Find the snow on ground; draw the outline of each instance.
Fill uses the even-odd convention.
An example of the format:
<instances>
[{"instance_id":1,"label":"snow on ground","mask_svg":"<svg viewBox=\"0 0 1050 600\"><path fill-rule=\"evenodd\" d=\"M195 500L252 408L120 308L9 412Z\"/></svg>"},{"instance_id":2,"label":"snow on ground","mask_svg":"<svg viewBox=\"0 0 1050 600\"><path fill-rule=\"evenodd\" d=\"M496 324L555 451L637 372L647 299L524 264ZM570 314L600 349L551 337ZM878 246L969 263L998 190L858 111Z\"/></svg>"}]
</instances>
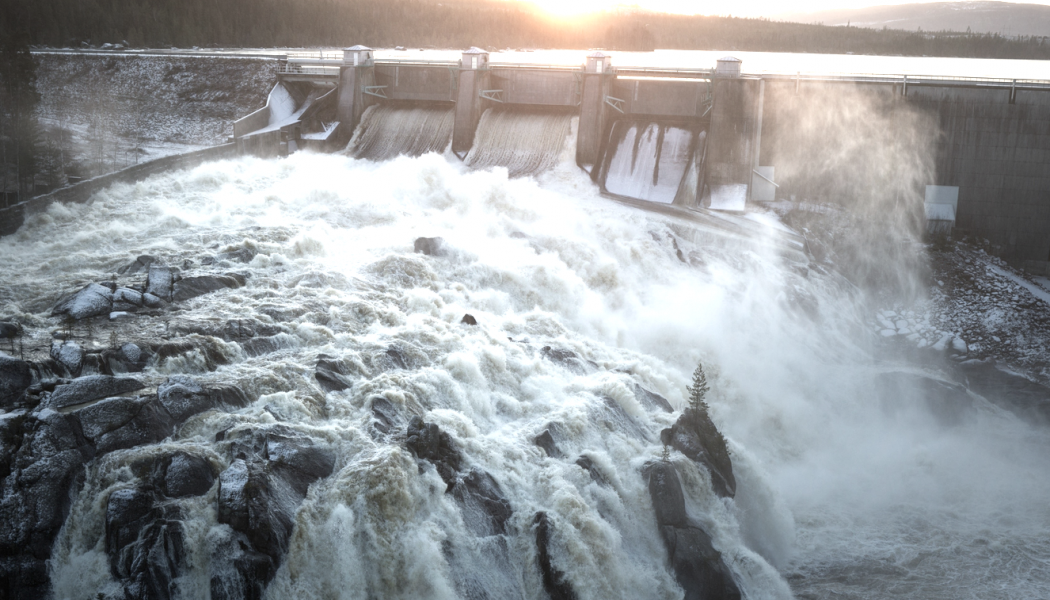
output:
<instances>
[{"instance_id":1,"label":"snow on ground","mask_svg":"<svg viewBox=\"0 0 1050 600\"><path fill-rule=\"evenodd\" d=\"M66 129L72 140L68 143L73 160L80 163L83 176L98 175L159 157L222 143L231 135L233 121L263 106L275 78L276 63L272 60L260 59L172 56L37 54L37 88L41 95L39 115L45 127Z\"/></svg>"},{"instance_id":2,"label":"snow on ground","mask_svg":"<svg viewBox=\"0 0 1050 600\"><path fill-rule=\"evenodd\" d=\"M1031 278L978 247L966 242L955 242L944 248L930 248L930 287L928 297L912 306L895 306L879 310L871 320L872 330L890 340L905 340L919 347L952 354L958 359L993 359L1045 384L1050 379L1050 291Z\"/></svg>"}]
</instances>

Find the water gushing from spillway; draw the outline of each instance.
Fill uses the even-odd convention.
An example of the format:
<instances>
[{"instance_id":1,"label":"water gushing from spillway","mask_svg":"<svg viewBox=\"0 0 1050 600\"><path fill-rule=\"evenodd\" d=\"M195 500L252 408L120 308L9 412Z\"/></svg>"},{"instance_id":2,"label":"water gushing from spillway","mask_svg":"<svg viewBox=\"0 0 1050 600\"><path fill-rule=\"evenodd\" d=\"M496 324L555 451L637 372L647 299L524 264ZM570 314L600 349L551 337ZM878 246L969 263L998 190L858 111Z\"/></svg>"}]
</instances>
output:
<instances>
[{"instance_id":1,"label":"water gushing from spillway","mask_svg":"<svg viewBox=\"0 0 1050 600\"><path fill-rule=\"evenodd\" d=\"M611 155L604 169L604 186L609 193L644 200L663 203L672 203L679 191L679 187L693 157L694 148L699 144L701 153L705 135L704 131L698 134L690 128L647 121L620 120L614 123L611 129L609 142Z\"/></svg>"},{"instance_id":2,"label":"water gushing from spillway","mask_svg":"<svg viewBox=\"0 0 1050 600\"><path fill-rule=\"evenodd\" d=\"M104 279L140 254L151 254L191 272L234 270L247 275L247 286L190 299L163 320L138 317L113 330L117 342L163 337L211 344L223 364L193 354L156 361L143 375L154 387L176 373L191 373L202 383L237 383L254 401L244 409L200 413L162 444L114 452L91 464L56 545L50 569L58 599L123 593L110 574L104 527L107 498L140 484L136 465L154 454L185 450L228 470L236 467L235 444L254 429L276 427L334 452L334 472L312 484L296 512L286 554L265 596L269 598L543 598L532 515L544 511L553 523L549 558L582 598L680 598L658 531L642 467L662 454L658 433L676 417L641 403L635 385L661 395L681 410L692 370L702 359L712 383L711 412L728 439L738 483L735 500L718 498L706 471L676 452L670 455L681 476L689 515L707 529L747 598L789 598L788 582L807 597L1003 598L1041 596L1048 588L1047 435L979 399L947 424L918 399L886 399L877 393L878 376L903 368L872 360L854 288L790 251L793 237L765 220L715 216L686 223L609 202L568 162L538 178L509 179L504 170L472 171L434 155L374 163L338 156L297 154L279 162L244 158L107 189L90 205L53 206L0 245L7 267L0 275L0 310L42 324L53 299L84 282ZM498 534L448 493L440 473L411 457L398 433L413 414L439 425L462 451L466 466L492 475L514 511ZM217 483L204 495L170 502L182 516L188 568L176 579L179 598L206 598L238 540L216 514ZM243 320L281 330L266 353L209 333ZM353 380L349 390L324 392L314 375L318 360L339 361ZM446 241L443 257L413 253L413 239L438 235ZM393 409L394 435L376 434L376 403ZM251 262L205 265L205 257L251 249ZM532 440L552 429L558 453L549 455ZM550 360L547 347L575 352L579 362ZM576 464L585 456L600 476ZM476 327L460 322L466 312L477 318ZM87 344L98 333L75 331Z\"/></svg>"},{"instance_id":3,"label":"water gushing from spillway","mask_svg":"<svg viewBox=\"0 0 1050 600\"><path fill-rule=\"evenodd\" d=\"M430 152L441 153L447 148L451 140L455 114L451 108L435 107L403 107L387 105L373 105L364 112L361 122L348 146L348 153L355 158L365 158L373 160L387 160L402 155L413 157Z\"/></svg>"},{"instance_id":4,"label":"water gushing from spillway","mask_svg":"<svg viewBox=\"0 0 1050 600\"><path fill-rule=\"evenodd\" d=\"M571 114L553 109L548 109L493 108L485 111L478 124L473 146L463 161L473 168L506 167L511 178L540 173L554 167L560 155L573 118Z\"/></svg>"}]
</instances>

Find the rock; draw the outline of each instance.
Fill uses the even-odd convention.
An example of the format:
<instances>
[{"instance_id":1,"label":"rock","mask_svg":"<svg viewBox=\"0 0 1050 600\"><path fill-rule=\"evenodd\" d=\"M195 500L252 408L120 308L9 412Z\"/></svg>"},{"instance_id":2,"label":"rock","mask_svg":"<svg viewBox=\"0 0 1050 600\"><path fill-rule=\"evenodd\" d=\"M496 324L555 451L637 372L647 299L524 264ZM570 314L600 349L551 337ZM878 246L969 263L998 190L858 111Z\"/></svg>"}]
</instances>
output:
<instances>
[{"instance_id":1,"label":"rock","mask_svg":"<svg viewBox=\"0 0 1050 600\"><path fill-rule=\"evenodd\" d=\"M8 408L24 399L26 390L31 386L33 381L30 367L28 363L0 353L0 408Z\"/></svg>"},{"instance_id":2,"label":"rock","mask_svg":"<svg viewBox=\"0 0 1050 600\"><path fill-rule=\"evenodd\" d=\"M659 395L648 390L635 383L632 388L636 399L642 404L651 409L658 409L668 413L673 413L674 410L669 401Z\"/></svg>"},{"instance_id":3,"label":"rock","mask_svg":"<svg viewBox=\"0 0 1050 600\"><path fill-rule=\"evenodd\" d=\"M25 417L17 434L21 439L9 464L12 474L3 482L4 494L0 502L0 557L22 557L30 563L20 563L27 568L33 569L32 561L50 559L53 542L69 511L74 489L79 487L83 473L83 464L94 456L94 449L82 434L75 418L52 411L44 411L38 415Z\"/></svg>"},{"instance_id":4,"label":"rock","mask_svg":"<svg viewBox=\"0 0 1050 600\"><path fill-rule=\"evenodd\" d=\"M264 323L254 319L239 319L228 321L218 333L218 336L227 341L239 341L261 336L268 337L276 335L285 332L281 326Z\"/></svg>"},{"instance_id":5,"label":"rock","mask_svg":"<svg viewBox=\"0 0 1050 600\"><path fill-rule=\"evenodd\" d=\"M231 448L237 457L219 477L218 520L244 535L250 546L245 556L252 559L243 564L235 558L234 565L247 581L257 582L264 586L271 580L282 557L287 550L294 523L294 516L310 485L318 479L329 476L334 468L334 455L304 436L280 425L265 430L241 431L231 442ZM213 578L213 591L219 583L228 586L228 578ZM225 592L218 597L231 597ZM266 561L252 552L265 556Z\"/></svg>"},{"instance_id":6,"label":"rock","mask_svg":"<svg viewBox=\"0 0 1050 600\"><path fill-rule=\"evenodd\" d=\"M584 455L581 455L574 463L588 472L593 481L603 486L608 486L609 484L606 478L596 466L591 458Z\"/></svg>"},{"instance_id":7,"label":"rock","mask_svg":"<svg viewBox=\"0 0 1050 600\"><path fill-rule=\"evenodd\" d=\"M109 314L109 320L112 321L126 320L132 318L133 315L128 312L122 311L114 311Z\"/></svg>"},{"instance_id":8,"label":"rock","mask_svg":"<svg viewBox=\"0 0 1050 600\"><path fill-rule=\"evenodd\" d=\"M461 320L461 323L473 326L478 324L474 316L470 314L465 314Z\"/></svg>"},{"instance_id":9,"label":"rock","mask_svg":"<svg viewBox=\"0 0 1050 600\"><path fill-rule=\"evenodd\" d=\"M161 298L153 294L149 293L145 293L142 295L143 305L149 308L154 309L161 308L165 305L165 301Z\"/></svg>"},{"instance_id":10,"label":"rock","mask_svg":"<svg viewBox=\"0 0 1050 600\"><path fill-rule=\"evenodd\" d=\"M113 294L113 299L114 305L121 303L128 306L139 307L143 306L143 295L141 292L125 287L118 287Z\"/></svg>"},{"instance_id":11,"label":"rock","mask_svg":"<svg viewBox=\"0 0 1050 600\"><path fill-rule=\"evenodd\" d=\"M48 399L48 407L55 409L82 404L100 399L119 395L140 390L146 386L136 378L118 378L102 375L95 375L75 379L67 384L57 386Z\"/></svg>"},{"instance_id":12,"label":"rock","mask_svg":"<svg viewBox=\"0 0 1050 600\"><path fill-rule=\"evenodd\" d=\"M100 284L92 283L77 292L65 297L58 302L52 310L51 316L66 316L75 320L79 320L103 314L110 312L112 305L112 290Z\"/></svg>"},{"instance_id":13,"label":"rock","mask_svg":"<svg viewBox=\"0 0 1050 600\"><path fill-rule=\"evenodd\" d=\"M215 291L230 288L238 288L244 286L246 281L242 275L225 275L219 276L209 275L181 279L174 287L174 291L172 297L173 301L183 301Z\"/></svg>"},{"instance_id":14,"label":"rock","mask_svg":"<svg viewBox=\"0 0 1050 600\"><path fill-rule=\"evenodd\" d=\"M168 497L177 498L202 495L210 489L216 478L216 474L211 464L204 458L183 452L178 452L167 458L162 463L163 478L159 478L158 487Z\"/></svg>"},{"instance_id":15,"label":"rock","mask_svg":"<svg viewBox=\"0 0 1050 600\"><path fill-rule=\"evenodd\" d=\"M415 240L414 245L414 251L417 253L422 253L429 256L446 256L447 252L443 238L439 237L428 238L424 237L420 237Z\"/></svg>"},{"instance_id":16,"label":"rock","mask_svg":"<svg viewBox=\"0 0 1050 600\"><path fill-rule=\"evenodd\" d=\"M549 429L545 429L542 433L533 438L533 443L542 448L549 457L554 458L560 458L562 455L557 447L554 439Z\"/></svg>"},{"instance_id":17,"label":"rock","mask_svg":"<svg viewBox=\"0 0 1050 600\"><path fill-rule=\"evenodd\" d=\"M159 261L157 258L149 255L141 255L133 262L118 269L118 274L123 274L130 275L147 272L152 264Z\"/></svg>"},{"instance_id":18,"label":"rock","mask_svg":"<svg viewBox=\"0 0 1050 600\"><path fill-rule=\"evenodd\" d=\"M124 585L125 597L147 600L171 600L177 593L176 581L185 563L185 534L178 507L173 505L156 506L153 491L139 488L115 490L108 498L106 516L106 549L109 556L112 575Z\"/></svg>"},{"instance_id":19,"label":"rock","mask_svg":"<svg viewBox=\"0 0 1050 600\"><path fill-rule=\"evenodd\" d=\"M158 397L160 402L176 422L181 422L192 416L216 407L239 408L249 405L250 401L240 388L230 385L213 386L206 388L202 386L190 377L183 375L177 375L171 377L158 387Z\"/></svg>"},{"instance_id":20,"label":"rock","mask_svg":"<svg viewBox=\"0 0 1050 600\"><path fill-rule=\"evenodd\" d=\"M732 469L732 465L725 440L706 412L700 412L690 408L683 413L672 427L663 430L660 437L663 444L670 446L680 451L691 459L707 468L710 475L715 492L723 497L734 497L736 484Z\"/></svg>"},{"instance_id":21,"label":"rock","mask_svg":"<svg viewBox=\"0 0 1050 600\"><path fill-rule=\"evenodd\" d=\"M345 364L341 361L336 360L323 357L319 357L315 370L315 378L320 386L327 392L343 391L351 388L353 384Z\"/></svg>"},{"instance_id":22,"label":"rock","mask_svg":"<svg viewBox=\"0 0 1050 600\"><path fill-rule=\"evenodd\" d=\"M173 286L175 281L172 269L164 265L156 263L152 263L149 267L146 283L146 293L150 294L165 301L172 301Z\"/></svg>"},{"instance_id":23,"label":"rock","mask_svg":"<svg viewBox=\"0 0 1050 600\"><path fill-rule=\"evenodd\" d=\"M131 398L125 397L109 398L74 412L82 426L84 435L93 441L98 454L103 454L117 450L158 442L170 436L174 429L176 422L153 396Z\"/></svg>"},{"instance_id":24,"label":"rock","mask_svg":"<svg viewBox=\"0 0 1050 600\"><path fill-rule=\"evenodd\" d=\"M120 355L125 364L129 366L129 371L141 371L144 367L149 358L149 354L141 349L138 345L129 342L120 347Z\"/></svg>"},{"instance_id":25,"label":"rock","mask_svg":"<svg viewBox=\"0 0 1050 600\"><path fill-rule=\"evenodd\" d=\"M271 337L258 337L247 339L240 344L245 353L251 357L261 356L267 354L280 350L284 346L279 336L273 336Z\"/></svg>"},{"instance_id":26,"label":"rock","mask_svg":"<svg viewBox=\"0 0 1050 600\"><path fill-rule=\"evenodd\" d=\"M373 425L374 430L382 434L389 434L395 429L400 427L403 421L396 407L388 400L382 397L374 397L371 402L371 410L374 418Z\"/></svg>"},{"instance_id":27,"label":"rock","mask_svg":"<svg viewBox=\"0 0 1050 600\"><path fill-rule=\"evenodd\" d=\"M685 507L683 490L674 465L667 461L658 461L647 464L645 469L648 473L650 495L659 528L678 582L685 593L685 600L740 600L741 594L721 556L714 548L708 535L688 518Z\"/></svg>"},{"instance_id":28,"label":"rock","mask_svg":"<svg viewBox=\"0 0 1050 600\"><path fill-rule=\"evenodd\" d=\"M476 469L471 469L467 476L457 477L451 490L453 497L459 502L464 517L464 521L475 535L480 536L501 535L506 533L506 524L513 512L509 503L496 481L489 473Z\"/></svg>"},{"instance_id":29,"label":"rock","mask_svg":"<svg viewBox=\"0 0 1050 600\"><path fill-rule=\"evenodd\" d=\"M384 370L394 369L408 369L408 364L404 352L396 346L392 346L386 350L376 363Z\"/></svg>"},{"instance_id":30,"label":"rock","mask_svg":"<svg viewBox=\"0 0 1050 600\"><path fill-rule=\"evenodd\" d=\"M545 358L555 363L561 364L573 372L579 374L585 374L591 370L595 365L592 363L583 361L575 352L565 349L554 348L550 346L546 346L541 349L541 355Z\"/></svg>"},{"instance_id":31,"label":"rock","mask_svg":"<svg viewBox=\"0 0 1050 600\"><path fill-rule=\"evenodd\" d=\"M460 469L462 459L450 436L435 424L425 423L420 417L416 416L410 420L407 430L406 446L417 457L431 462L450 490L454 483L456 474Z\"/></svg>"},{"instance_id":32,"label":"rock","mask_svg":"<svg viewBox=\"0 0 1050 600\"><path fill-rule=\"evenodd\" d=\"M14 339L22 335L22 329L20 324L13 322L8 322L0 321L0 339Z\"/></svg>"},{"instance_id":33,"label":"rock","mask_svg":"<svg viewBox=\"0 0 1050 600\"><path fill-rule=\"evenodd\" d=\"M677 528L668 526L661 529L678 583L685 593L684 600L740 600L742 596L729 570L725 565L719 552L714 549L710 537L699 527L689 527Z\"/></svg>"},{"instance_id":34,"label":"rock","mask_svg":"<svg viewBox=\"0 0 1050 600\"><path fill-rule=\"evenodd\" d=\"M247 247L241 247L234 250L223 252L213 257L206 257L201 260L201 264L209 265L224 261L246 263L250 262L259 253L255 250Z\"/></svg>"},{"instance_id":35,"label":"rock","mask_svg":"<svg viewBox=\"0 0 1050 600\"><path fill-rule=\"evenodd\" d=\"M564 573L556 568L551 561L550 548L552 525L549 518L545 512L538 512L533 521L536 538L538 560L544 588L551 600L575 600L577 597L571 584L567 579Z\"/></svg>"}]
</instances>

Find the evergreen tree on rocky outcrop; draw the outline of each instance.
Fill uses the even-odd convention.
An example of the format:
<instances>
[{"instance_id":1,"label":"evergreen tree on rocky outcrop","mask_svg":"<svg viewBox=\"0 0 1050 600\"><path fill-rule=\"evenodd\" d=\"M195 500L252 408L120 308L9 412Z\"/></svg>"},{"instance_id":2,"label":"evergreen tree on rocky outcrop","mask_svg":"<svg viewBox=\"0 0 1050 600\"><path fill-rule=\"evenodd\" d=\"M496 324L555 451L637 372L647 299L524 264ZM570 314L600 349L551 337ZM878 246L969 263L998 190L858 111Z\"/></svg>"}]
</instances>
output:
<instances>
[{"instance_id":1,"label":"evergreen tree on rocky outcrop","mask_svg":"<svg viewBox=\"0 0 1050 600\"><path fill-rule=\"evenodd\" d=\"M697 368L694 370L692 384L688 389L690 393L689 401L691 410L701 412L706 415L708 412L708 407L705 401L705 397L710 388L707 382L702 363L698 363Z\"/></svg>"}]
</instances>

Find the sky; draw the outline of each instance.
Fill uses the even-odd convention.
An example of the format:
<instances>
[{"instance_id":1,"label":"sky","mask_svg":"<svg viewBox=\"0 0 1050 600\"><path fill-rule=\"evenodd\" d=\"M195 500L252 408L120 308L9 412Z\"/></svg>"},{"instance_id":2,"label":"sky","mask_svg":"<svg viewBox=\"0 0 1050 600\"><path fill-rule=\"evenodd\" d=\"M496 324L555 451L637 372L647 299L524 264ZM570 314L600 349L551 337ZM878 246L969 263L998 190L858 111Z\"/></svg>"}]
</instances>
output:
<instances>
[{"instance_id":1,"label":"sky","mask_svg":"<svg viewBox=\"0 0 1050 600\"><path fill-rule=\"evenodd\" d=\"M772 17L784 13L810 12L833 9L861 8L871 6L897 4L924 3L922 0L799 0L788 2L781 0L739 0L729 3L710 0L646 0L642 1L604 0L532 0L532 2L548 12L556 15L569 16L615 8L618 5L633 5L656 11L684 14L730 15L745 17ZM1050 4L1050 0L1027 2L1037 4Z\"/></svg>"}]
</instances>

